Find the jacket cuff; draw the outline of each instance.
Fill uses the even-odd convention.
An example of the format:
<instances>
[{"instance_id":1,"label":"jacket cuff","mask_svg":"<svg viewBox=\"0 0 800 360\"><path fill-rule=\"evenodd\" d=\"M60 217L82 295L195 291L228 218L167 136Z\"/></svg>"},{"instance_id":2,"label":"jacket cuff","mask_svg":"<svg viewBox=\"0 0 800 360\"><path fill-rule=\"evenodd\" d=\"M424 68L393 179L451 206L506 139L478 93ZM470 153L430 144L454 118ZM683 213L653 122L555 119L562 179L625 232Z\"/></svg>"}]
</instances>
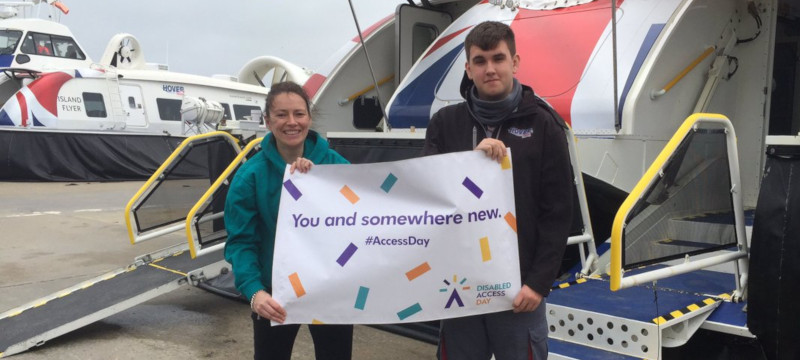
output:
<instances>
[{"instance_id":1,"label":"jacket cuff","mask_svg":"<svg viewBox=\"0 0 800 360\"><path fill-rule=\"evenodd\" d=\"M543 297L547 297L549 294L552 286L547 286L538 283L534 281L532 276L528 276L523 280L523 284L526 285Z\"/></svg>"},{"instance_id":2,"label":"jacket cuff","mask_svg":"<svg viewBox=\"0 0 800 360\"><path fill-rule=\"evenodd\" d=\"M252 298L254 294L261 290L265 290L264 286L256 282L246 285L242 291L242 295L248 300Z\"/></svg>"}]
</instances>

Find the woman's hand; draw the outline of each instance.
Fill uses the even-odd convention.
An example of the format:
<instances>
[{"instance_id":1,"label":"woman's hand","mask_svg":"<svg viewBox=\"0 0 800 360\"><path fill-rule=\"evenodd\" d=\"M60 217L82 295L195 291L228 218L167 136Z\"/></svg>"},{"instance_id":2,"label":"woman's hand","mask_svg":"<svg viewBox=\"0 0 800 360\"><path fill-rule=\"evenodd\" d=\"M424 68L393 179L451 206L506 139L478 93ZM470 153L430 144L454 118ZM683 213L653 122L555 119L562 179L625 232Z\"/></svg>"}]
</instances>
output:
<instances>
[{"instance_id":1,"label":"woman's hand","mask_svg":"<svg viewBox=\"0 0 800 360\"><path fill-rule=\"evenodd\" d=\"M310 170L313 165L313 164L310 160L305 158L299 157L292 164L290 168L290 174L293 174L295 170L299 170L302 173L306 173Z\"/></svg>"},{"instance_id":2,"label":"woman's hand","mask_svg":"<svg viewBox=\"0 0 800 360\"><path fill-rule=\"evenodd\" d=\"M478 144L475 150L481 150L489 157L500 163L507 154L507 149L503 142L499 140L491 138L485 138Z\"/></svg>"},{"instance_id":3,"label":"woman's hand","mask_svg":"<svg viewBox=\"0 0 800 360\"><path fill-rule=\"evenodd\" d=\"M270 294L263 290L259 290L256 294L253 301L252 310L262 317L282 324L286 318L286 311L281 306Z\"/></svg>"}]
</instances>

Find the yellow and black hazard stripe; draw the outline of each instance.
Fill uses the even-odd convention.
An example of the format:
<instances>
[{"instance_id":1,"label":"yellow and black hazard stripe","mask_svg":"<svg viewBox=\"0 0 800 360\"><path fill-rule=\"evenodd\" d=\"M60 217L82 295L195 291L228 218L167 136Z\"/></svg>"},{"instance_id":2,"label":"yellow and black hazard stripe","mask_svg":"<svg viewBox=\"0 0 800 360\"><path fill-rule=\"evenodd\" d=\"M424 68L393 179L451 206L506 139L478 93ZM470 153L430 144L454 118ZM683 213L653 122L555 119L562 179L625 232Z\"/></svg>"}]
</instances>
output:
<instances>
[{"instance_id":1,"label":"yellow and black hazard stripe","mask_svg":"<svg viewBox=\"0 0 800 360\"><path fill-rule=\"evenodd\" d=\"M563 289L574 285L581 284L582 284L588 281L588 279L592 279L601 280L603 279L603 277L598 275L588 275L588 276L580 278L576 280L559 284L551 287L551 290Z\"/></svg>"},{"instance_id":2,"label":"yellow and black hazard stripe","mask_svg":"<svg viewBox=\"0 0 800 360\"><path fill-rule=\"evenodd\" d=\"M585 283L588 280L585 278L581 278L574 281L562 283L552 287L551 290L561 289L566 288L573 285Z\"/></svg>"},{"instance_id":3,"label":"yellow and black hazard stripe","mask_svg":"<svg viewBox=\"0 0 800 360\"><path fill-rule=\"evenodd\" d=\"M718 300L711 298L707 298L701 301L696 302L682 309L676 310L664 315L657 317L652 320L655 324L660 325L694 311L697 311L709 305L715 304Z\"/></svg>"}]
</instances>

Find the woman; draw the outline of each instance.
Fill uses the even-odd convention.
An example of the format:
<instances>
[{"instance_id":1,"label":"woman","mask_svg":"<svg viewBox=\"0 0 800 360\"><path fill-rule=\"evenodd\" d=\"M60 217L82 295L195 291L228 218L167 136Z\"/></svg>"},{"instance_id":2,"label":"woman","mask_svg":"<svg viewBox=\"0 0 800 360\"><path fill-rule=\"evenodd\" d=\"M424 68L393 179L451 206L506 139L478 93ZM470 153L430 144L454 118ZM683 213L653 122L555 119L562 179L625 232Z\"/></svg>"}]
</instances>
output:
<instances>
[{"instance_id":1,"label":"woman","mask_svg":"<svg viewBox=\"0 0 800 360\"><path fill-rule=\"evenodd\" d=\"M225 249L225 259L232 264L237 289L250 300L254 331L255 359L290 359L293 346L300 325L270 326L270 319L282 324L287 313L271 296L271 276L274 242L283 175L287 164L291 164L290 172L298 171L305 173L315 164L341 164L349 162L329 148L328 142L310 128L312 122L308 94L298 85L291 82L283 82L272 87L266 101L266 123L271 132L262 140L262 150L243 165L236 174L228 191L225 209L225 221L228 237ZM308 325L314 342L316 359L351 359L353 325Z\"/></svg>"}]
</instances>

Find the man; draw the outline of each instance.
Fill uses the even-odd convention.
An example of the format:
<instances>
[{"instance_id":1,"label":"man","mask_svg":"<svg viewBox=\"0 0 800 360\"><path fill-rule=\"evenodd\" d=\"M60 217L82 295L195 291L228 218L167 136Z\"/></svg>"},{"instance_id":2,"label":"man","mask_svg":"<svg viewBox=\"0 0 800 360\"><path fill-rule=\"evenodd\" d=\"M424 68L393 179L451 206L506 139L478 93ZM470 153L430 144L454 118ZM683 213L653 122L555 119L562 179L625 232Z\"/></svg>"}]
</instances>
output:
<instances>
[{"instance_id":1,"label":"man","mask_svg":"<svg viewBox=\"0 0 800 360\"><path fill-rule=\"evenodd\" d=\"M470 150L482 150L490 157L500 162L506 154L506 147L511 148L522 288L513 301L513 311L442 320L438 355L442 359L488 359L493 353L497 360L516 359L545 359L547 355L547 328L544 297L548 295L558 271L571 225L573 182L563 120L527 86L520 84L514 77L521 59L516 52L513 32L507 25L497 22L485 22L476 26L465 39L466 60L466 76L462 82L461 91L466 102L442 108L433 116L427 129L424 151L425 155Z\"/></svg>"}]
</instances>

